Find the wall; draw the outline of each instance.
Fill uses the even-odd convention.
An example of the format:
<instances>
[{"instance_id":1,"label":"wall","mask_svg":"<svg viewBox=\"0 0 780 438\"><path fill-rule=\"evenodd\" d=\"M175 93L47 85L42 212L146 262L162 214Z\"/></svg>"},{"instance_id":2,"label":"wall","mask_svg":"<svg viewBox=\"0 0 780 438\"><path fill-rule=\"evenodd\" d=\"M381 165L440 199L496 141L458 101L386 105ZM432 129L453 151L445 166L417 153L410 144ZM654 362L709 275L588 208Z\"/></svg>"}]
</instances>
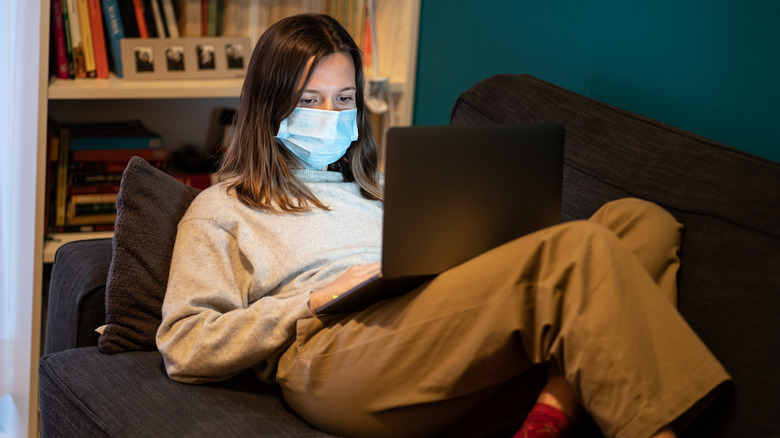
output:
<instances>
[{"instance_id":1,"label":"wall","mask_svg":"<svg viewBox=\"0 0 780 438\"><path fill-rule=\"evenodd\" d=\"M780 25L780 2L773 0L661 0L638 2L619 0L599 0L588 2L573 0L459 0L427 0L422 2L414 125L446 124L453 104L459 93L480 80L497 73L528 73L587 96L651 117L780 163Z\"/></svg>"}]
</instances>

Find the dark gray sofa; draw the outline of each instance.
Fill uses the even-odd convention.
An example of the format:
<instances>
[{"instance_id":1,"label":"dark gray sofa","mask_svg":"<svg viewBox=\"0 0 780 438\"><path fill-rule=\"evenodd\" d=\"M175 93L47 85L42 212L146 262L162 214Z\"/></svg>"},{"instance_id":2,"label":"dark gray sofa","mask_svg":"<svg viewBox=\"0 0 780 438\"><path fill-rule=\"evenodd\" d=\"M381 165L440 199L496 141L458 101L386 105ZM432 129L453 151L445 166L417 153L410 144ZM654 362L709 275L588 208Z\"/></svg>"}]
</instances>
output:
<instances>
[{"instance_id":1,"label":"dark gray sofa","mask_svg":"<svg viewBox=\"0 0 780 438\"><path fill-rule=\"evenodd\" d=\"M566 126L563 220L586 218L607 201L629 195L650 200L666 208L685 225L679 281L679 310L733 376L733 385L688 428L684 437L780 437L780 326L774 318L780 309L780 165L579 95L527 75L497 75L478 84L461 94L453 109L452 124L560 122ZM259 383L252 375L242 375L220 384L184 385L167 379L160 354L147 344L116 354L101 354L95 327L102 326L117 304L106 305L106 283L115 250L110 239L71 243L59 249L52 269L45 354L39 367L42 432L43 437L231 436L328 436L312 429L285 406L276 387ZM587 422L575 436L594 435ZM141 244L154 247L158 242L140 235Z\"/></svg>"}]
</instances>

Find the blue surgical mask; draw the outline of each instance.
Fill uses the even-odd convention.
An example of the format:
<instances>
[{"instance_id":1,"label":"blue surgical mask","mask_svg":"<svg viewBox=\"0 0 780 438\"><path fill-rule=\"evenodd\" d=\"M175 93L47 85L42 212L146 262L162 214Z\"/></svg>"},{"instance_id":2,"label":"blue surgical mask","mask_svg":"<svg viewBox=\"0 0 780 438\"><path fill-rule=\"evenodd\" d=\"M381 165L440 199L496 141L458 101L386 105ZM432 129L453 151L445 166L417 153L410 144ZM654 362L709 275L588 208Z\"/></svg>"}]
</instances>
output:
<instances>
[{"instance_id":1,"label":"blue surgical mask","mask_svg":"<svg viewBox=\"0 0 780 438\"><path fill-rule=\"evenodd\" d=\"M276 138L295 156L304 168L319 170L341 159L353 141L358 140L358 131L356 118L357 109L334 111L297 107L290 116L281 122Z\"/></svg>"}]
</instances>

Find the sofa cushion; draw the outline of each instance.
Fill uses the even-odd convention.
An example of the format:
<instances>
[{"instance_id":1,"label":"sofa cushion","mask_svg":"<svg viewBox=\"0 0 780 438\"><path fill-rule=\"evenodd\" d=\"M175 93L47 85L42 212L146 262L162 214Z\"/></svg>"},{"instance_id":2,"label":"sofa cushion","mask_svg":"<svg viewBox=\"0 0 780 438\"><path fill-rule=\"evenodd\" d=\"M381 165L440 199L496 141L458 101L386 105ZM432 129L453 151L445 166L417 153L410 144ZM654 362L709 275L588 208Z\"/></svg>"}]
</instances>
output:
<instances>
[{"instance_id":1,"label":"sofa cushion","mask_svg":"<svg viewBox=\"0 0 780 438\"><path fill-rule=\"evenodd\" d=\"M774 321L780 304L780 188L780 165L704 138L658 121L593 100L528 75L507 75L490 77L463 93L454 106L451 123L523 123L554 122L563 123L566 129L562 214L566 220L587 218L607 201L628 196L640 197L654 202L669 210L684 226L678 287L679 309L686 320L732 375L736 404L712 411L697 421L691 436L733 437L754 436L780 436L780 423L773 409L780 404L780 380L776 369L780 347L780 325Z\"/></svg>"},{"instance_id":2,"label":"sofa cushion","mask_svg":"<svg viewBox=\"0 0 780 438\"><path fill-rule=\"evenodd\" d=\"M107 354L136 350L156 350L155 336L161 321L161 309L167 285L171 258L179 221L192 201L199 191L180 182L171 176L153 167L141 158L134 157L129 162L123 176L117 200L117 216L113 241L113 254L106 286L106 326L99 340L100 351Z\"/></svg>"},{"instance_id":3,"label":"sofa cushion","mask_svg":"<svg viewBox=\"0 0 780 438\"><path fill-rule=\"evenodd\" d=\"M52 437L62 436L159 437L254 437L258 436L291 437L319 437L330 436L316 431L284 406L277 386L263 383L249 372L227 381L213 384L193 385L175 382L167 377L161 355L157 351L134 352L112 355L101 354L95 346L64 351L43 357L39 366L40 386L40 402L43 428L41 436Z\"/></svg>"}]
</instances>

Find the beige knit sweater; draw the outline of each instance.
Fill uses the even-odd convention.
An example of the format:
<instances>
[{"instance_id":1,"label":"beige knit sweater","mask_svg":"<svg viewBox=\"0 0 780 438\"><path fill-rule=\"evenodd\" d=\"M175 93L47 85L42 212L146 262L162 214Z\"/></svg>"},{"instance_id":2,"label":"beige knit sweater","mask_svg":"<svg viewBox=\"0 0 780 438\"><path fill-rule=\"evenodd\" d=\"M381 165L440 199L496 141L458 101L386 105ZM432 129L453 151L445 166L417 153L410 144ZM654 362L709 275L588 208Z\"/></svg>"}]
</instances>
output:
<instances>
[{"instance_id":1,"label":"beige knit sweater","mask_svg":"<svg viewBox=\"0 0 780 438\"><path fill-rule=\"evenodd\" d=\"M164 358L167 371L172 379L191 383L223 380L251 367L263 381L274 381L277 359L294 335L297 320L312 317L307 306L309 293L332 281L351 266L376 262L381 259L382 202L365 200L355 183L345 183L339 172L296 170L296 174L331 211L318 209L306 214L285 214L262 212L244 205L222 184L215 185L198 195L179 224L167 291L162 311L162 323L157 334L158 347Z\"/></svg>"}]
</instances>

